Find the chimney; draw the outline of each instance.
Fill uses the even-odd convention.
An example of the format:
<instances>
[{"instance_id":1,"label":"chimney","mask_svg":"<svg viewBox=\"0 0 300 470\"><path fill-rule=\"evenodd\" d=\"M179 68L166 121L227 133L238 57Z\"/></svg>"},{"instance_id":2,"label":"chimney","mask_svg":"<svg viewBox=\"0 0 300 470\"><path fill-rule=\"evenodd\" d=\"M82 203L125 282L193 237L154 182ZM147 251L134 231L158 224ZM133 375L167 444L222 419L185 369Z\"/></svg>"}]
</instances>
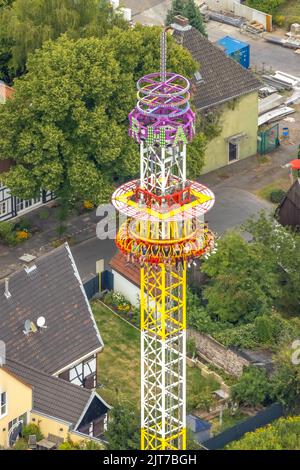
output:
<instances>
[{"instance_id":1,"label":"chimney","mask_svg":"<svg viewBox=\"0 0 300 470\"><path fill-rule=\"evenodd\" d=\"M171 26L173 29L181 31L186 31L192 28L193 27L189 24L189 20L185 17L181 15L176 15Z\"/></svg>"},{"instance_id":2,"label":"chimney","mask_svg":"<svg viewBox=\"0 0 300 470\"><path fill-rule=\"evenodd\" d=\"M25 254L18 259L24 263L23 266L24 268L26 273L29 274L33 272L37 269L37 267L34 262L35 259L36 261L36 256L34 256L29 254Z\"/></svg>"},{"instance_id":3,"label":"chimney","mask_svg":"<svg viewBox=\"0 0 300 470\"><path fill-rule=\"evenodd\" d=\"M11 297L11 293L9 291L9 278L5 278L5 290L4 294L7 299L9 299Z\"/></svg>"}]
</instances>

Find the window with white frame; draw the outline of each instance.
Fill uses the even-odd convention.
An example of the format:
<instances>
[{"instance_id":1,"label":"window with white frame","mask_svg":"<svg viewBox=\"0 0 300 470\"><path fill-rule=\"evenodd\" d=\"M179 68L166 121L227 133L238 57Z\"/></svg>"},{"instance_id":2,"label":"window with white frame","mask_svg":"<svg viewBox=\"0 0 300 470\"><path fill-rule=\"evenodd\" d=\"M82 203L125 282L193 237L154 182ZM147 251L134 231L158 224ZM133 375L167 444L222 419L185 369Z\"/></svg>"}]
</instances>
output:
<instances>
[{"instance_id":1,"label":"window with white frame","mask_svg":"<svg viewBox=\"0 0 300 470\"><path fill-rule=\"evenodd\" d=\"M0 392L0 418L6 414L7 412L7 396L6 392Z\"/></svg>"}]
</instances>

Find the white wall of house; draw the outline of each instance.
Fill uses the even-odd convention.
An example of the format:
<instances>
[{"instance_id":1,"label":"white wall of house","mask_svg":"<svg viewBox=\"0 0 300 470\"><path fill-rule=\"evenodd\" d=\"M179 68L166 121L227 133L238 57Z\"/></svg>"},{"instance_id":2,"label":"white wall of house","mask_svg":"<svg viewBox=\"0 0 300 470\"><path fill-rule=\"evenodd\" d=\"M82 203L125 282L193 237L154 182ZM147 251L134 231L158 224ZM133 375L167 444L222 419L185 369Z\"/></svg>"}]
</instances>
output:
<instances>
[{"instance_id":1,"label":"white wall of house","mask_svg":"<svg viewBox=\"0 0 300 470\"><path fill-rule=\"evenodd\" d=\"M113 270L112 271L112 272L114 276L114 291L122 293L131 304L136 307L139 307L140 289L134 284L129 281L124 277L117 272Z\"/></svg>"}]
</instances>

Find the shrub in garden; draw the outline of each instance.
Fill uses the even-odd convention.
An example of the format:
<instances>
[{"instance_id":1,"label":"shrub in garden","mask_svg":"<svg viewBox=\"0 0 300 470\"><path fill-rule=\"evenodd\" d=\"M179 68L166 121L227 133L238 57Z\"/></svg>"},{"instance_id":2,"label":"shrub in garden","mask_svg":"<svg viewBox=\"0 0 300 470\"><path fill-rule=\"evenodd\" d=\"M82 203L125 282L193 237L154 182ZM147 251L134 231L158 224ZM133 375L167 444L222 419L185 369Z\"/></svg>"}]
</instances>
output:
<instances>
[{"instance_id":1,"label":"shrub in garden","mask_svg":"<svg viewBox=\"0 0 300 470\"><path fill-rule=\"evenodd\" d=\"M226 449L233 450L299 450L300 446L300 416L281 418L262 428L258 428L255 432L248 433L241 439L230 444Z\"/></svg>"},{"instance_id":2,"label":"shrub in garden","mask_svg":"<svg viewBox=\"0 0 300 470\"><path fill-rule=\"evenodd\" d=\"M26 450L28 449L28 445L27 441L23 438L19 438L15 443L13 446L13 450Z\"/></svg>"},{"instance_id":3,"label":"shrub in garden","mask_svg":"<svg viewBox=\"0 0 300 470\"><path fill-rule=\"evenodd\" d=\"M265 371L254 366L248 366L244 371L238 382L232 386L231 391L231 395L233 400L241 404L249 406L255 406L264 404L269 398L270 392L271 392L269 380Z\"/></svg>"},{"instance_id":4,"label":"shrub in garden","mask_svg":"<svg viewBox=\"0 0 300 470\"><path fill-rule=\"evenodd\" d=\"M91 210L95 207L94 206L93 202L87 200L83 202L83 208L87 210Z\"/></svg>"},{"instance_id":5,"label":"shrub in garden","mask_svg":"<svg viewBox=\"0 0 300 470\"><path fill-rule=\"evenodd\" d=\"M14 224L11 222L0 222L0 244L1 242L7 245L14 245L18 242L17 241L16 235L14 231Z\"/></svg>"},{"instance_id":6,"label":"shrub in garden","mask_svg":"<svg viewBox=\"0 0 300 470\"><path fill-rule=\"evenodd\" d=\"M286 19L287 18L283 15L278 14L278 15L273 16L273 20L274 24L275 24L280 27L284 26Z\"/></svg>"},{"instance_id":7,"label":"shrub in garden","mask_svg":"<svg viewBox=\"0 0 300 470\"><path fill-rule=\"evenodd\" d=\"M43 439L44 437L41 431L39 426L33 423L32 423L25 425L22 430L22 435L24 439L28 442L29 436L32 435L36 435L37 441L39 441Z\"/></svg>"}]
</instances>

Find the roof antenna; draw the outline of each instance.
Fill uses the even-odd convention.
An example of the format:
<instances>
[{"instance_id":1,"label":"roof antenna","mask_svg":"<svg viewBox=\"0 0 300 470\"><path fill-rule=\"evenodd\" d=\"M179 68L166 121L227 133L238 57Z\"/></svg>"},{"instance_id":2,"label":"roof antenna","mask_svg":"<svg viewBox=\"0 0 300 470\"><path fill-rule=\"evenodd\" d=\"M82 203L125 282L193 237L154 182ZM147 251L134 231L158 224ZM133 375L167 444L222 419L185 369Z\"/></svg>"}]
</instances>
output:
<instances>
[{"instance_id":1,"label":"roof antenna","mask_svg":"<svg viewBox=\"0 0 300 470\"><path fill-rule=\"evenodd\" d=\"M161 57L160 74L161 82L164 83L166 82L166 70L167 50L167 36L166 29L164 28L161 34L160 49L161 47Z\"/></svg>"}]
</instances>

